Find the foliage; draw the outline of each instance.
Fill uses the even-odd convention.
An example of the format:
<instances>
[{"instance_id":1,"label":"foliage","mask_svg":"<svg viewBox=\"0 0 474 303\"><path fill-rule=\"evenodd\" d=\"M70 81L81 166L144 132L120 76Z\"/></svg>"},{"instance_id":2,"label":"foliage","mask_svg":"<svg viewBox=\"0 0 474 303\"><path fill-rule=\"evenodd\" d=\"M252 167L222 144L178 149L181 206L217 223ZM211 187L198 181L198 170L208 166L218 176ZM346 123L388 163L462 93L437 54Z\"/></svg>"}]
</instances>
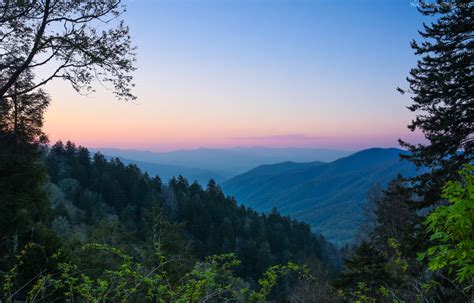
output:
<instances>
[{"instance_id":1,"label":"foliage","mask_svg":"<svg viewBox=\"0 0 474 303\"><path fill-rule=\"evenodd\" d=\"M177 284L171 284L164 266L169 260L158 252L161 264L149 270L128 255L116 248L101 244L92 243L83 246L82 251L88 255L105 254L107 258L118 260L111 266L104 266L100 268L85 268L81 265L68 261L59 263L53 272L42 271L33 279L22 285L15 284L18 273L18 266L24 263L23 258L35 244L28 244L17 257L18 263L2 277L3 287L2 291L5 302L13 302L19 299L25 299L29 302L46 302L56 299L60 299L71 302L84 300L88 302L127 302L131 301L152 302L205 302L213 300L244 300L248 302L264 302L268 297L272 289L278 285L278 280L292 274L301 279L312 279L306 268L293 263L282 266L275 266L268 269L259 281L259 289L255 291L248 289L243 282L232 274L232 269L241 263L231 254L207 257L204 261L196 263L192 270L185 274ZM51 258L62 259L61 252L57 252Z\"/></svg>"},{"instance_id":2,"label":"foliage","mask_svg":"<svg viewBox=\"0 0 474 303\"><path fill-rule=\"evenodd\" d=\"M389 238L382 251L372 243L364 241L359 244L351 256L346 262L346 266L339 280L336 284L339 289L339 294L345 301L354 302L403 302L418 301L425 297L425 293L420 289L419 282L413 279L410 273L408 259L404 256L400 250L401 246L395 238Z\"/></svg>"},{"instance_id":3,"label":"foliage","mask_svg":"<svg viewBox=\"0 0 474 303\"><path fill-rule=\"evenodd\" d=\"M472 120L474 113L474 100L473 95L474 81L472 41L474 6L470 0L438 0L436 1L418 1L420 11L423 15L435 17L434 22L424 25L420 33L422 40L418 42L414 40L411 45L416 55L420 56L416 67L411 70L408 78L409 88L408 92L412 95L413 104L408 107L412 112L417 112L416 117L408 127L413 131L417 129L421 130L429 143L416 145L401 141L402 145L410 150L411 154L404 156L419 167L429 167L429 171L413 179L413 184L417 193L423 200L417 206L424 207L435 204L439 201L442 187L447 180L458 180L457 172L464 165L474 160L474 141L472 136L474 132L474 124Z\"/></svg>"},{"instance_id":4,"label":"foliage","mask_svg":"<svg viewBox=\"0 0 474 303\"><path fill-rule=\"evenodd\" d=\"M168 184L141 172L136 165L125 165L118 159L108 159L99 153L91 157L88 150L71 142L58 142L45 153L43 144L48 142L42 131L43 115L50 98L40 87L55 78L66 80L79 92L90 93L94 79L111 83L118 98L135 99L131 93L134 56L127 27L117 19L125 10L119 1L0 1L0 98L0 246L1 300L8 302L21 301L156 302L237 301L262 302L268 299L287 300L286 291L322 285L328 296L333 294L325 281L317 281L308 268L297 264L328 264L329 272L338 259L338 251L321 236L314 235L308 225L281 215L274 209L268 214L261 214L238 204L233 198L227 197L212 179L205 188L182 177L173 178ZM403 156L425 171L412 179L412 189L401 178L395 179L374 203L372 228L367 239L359 243L346 261L344 270L337 284L342 300L350 302L403 302L430 301L461 302L471 299L466 293L471 292L474 273L473 256L473 166L469 164L459 176L456 172L464 165L473 161L473 125L472 18L474 6L467 0L439 0L431 5L421 2L420 11L427 16L441 16L421 31L422 43L413 42L412 47L421 57L408 79L413 102L409 109L418 115L408 127L413 131L419 128L428 140L429 145L400 143L412 152ZM335 165L330 170L321 165L302 172L295 188L286 177L274 177L267 187L272 189L292 186L294 193L281 198L305 201L327 183L320 182L317 189L310 171L314 171L323 181L334 180ZM381 160L366 153L355 154L356 163L349 162L349 157L336 164L354 170L354 189L366 185L359 176L371 174L384 184L389 174L378 169ZM432 244L419 258L428 260L429 272L422 262L415 264L414 254L425 244L425 231L420 228L420 219L429 211L433 211L425 220ZM34 68L45 65L52 72L39 82L33 75ZM373 166L362 165L364 157L372 160ZM442 196L440 186L450 179ZM436 207L445 198L450 204ZM340 212L347 216L347 208L341 208ZM332 197L322 197L328 203ZM102 31L95 25L102 23Z\"/></svg>"},{"instance_id":5,"label":"foliage","mask_svg":"<svg viewBox=\"0 0 474 303\"><path fill-rule=\"evenodd\" d=\"M48 213L47 197L44 188L47 176L46 168L41 160L42 153L38 145L48 141L41 129L43 122L43 114L49 103L49 96L40 90L39 91L18 96L14 94L10 97L3 98L0 104L0 239L5 243L12 244L13 251L18 245L23 246L27 242L17 243L32 234L26 230L34 230L33 225L45 223ZM15 92L31 85L32 79L32 73L24 73L16 82L10 92ZM7 254L11 249L0 247L0 255Z\"/></svg>"},{"instance_id":6,"label":"foliage","mask_svg":"<svg viewBox=\"0 0 474 303\"><path fill-rule=\"evenodd\" d=\"M413 131L421 130L427 140L428 144L411 144L400 140L401 145L410 151L401 158L407 159L420 169L418 176L396 179L383 194L376 198L371 216L372 227L367 236L370 246L384 255L395 249L395 254L380 264L389 276L389 280L378 279L372 284L382 286L392 294L405 301L465 302L472 299L468 297L462 287L470 283L465 276L471 270L461 271L467 263L472 262L472 245L472 231L472 219L461 219L463 210L457 208L457 203L446 206L439 206L446 199L459 199L459 186L451 185L451 192L442 194L443 185L450 180L453 185L462 178L457 172L465 165L473 162L474 148L473 99L472 95L473 87L472 18L474 6L470 0L439 0L435 1L417 1L419 10L423 15L433 17L433 22L426 24L420 32L421 41L413 41L411 45L420 58L408 77L409 89L405 90L399 89L401 93L410 93L413 102L408 108L417 115L408 128ZM356 280L365 284L358 288L364 294L378 289L365 280ZM422 222L431 211L426 223L434 246L428 247L427 234ZM416 252L425 251L422 256L429 257L429 263L416 261ZM454 275L454 270L464 275L463 282ZM388 242L392 236L397 242L396 248ZM361 272L364 262L354 267ZM349 283L353 292L357 287ZM462 248L467 250L456 255ZM468 233L461 236L461 230ZM356 247L355 256L359 253ZM437 270L433 273L429 268Z\"/></svg>"},{"instance_id":7,"label":"foliage","mask_svg":"<svg viewBox=\"0 0 474 303\"><path fill-rule=\"evenodd\" d=\"M275 205L281 213L303 221L309 224L314 231L321 233L334 244L341 245L352 243L358 235L356 227L363 219L363 206L365 198L364 194L375 182L385 186L400 173L407 177L412 176L418 173L415 166L407 161L400 162L399 155L407 152L400 149L392 148L370 148L329 163L284 163L269 165L263 165L226 181L222 184L224 191L246 205L258 211L270 212Z\"/></svg>"},{"instance_id":8,"label":"foliage","mask_svg":"<svg viewBox=\"0 0 474 303\"><path fill-rule=\"evenodd\" d=\"M262 278L258 280L259 289L257 292L251 293L250 297L250 301L263 302L269 297L273 288L278 285L279 280L283 278L287 277L291 274L296 274L298 278L306 280L312 280L313 276L309 272L308 268L305 266L301 266L294 263L290 262L286 265L276 265L271 267L264 273Z\"/></svg>"},{"instance_id":9,"label":"foliage","mask_svg":"<svg viewBox=\"0 0 474 303\"><path fill-rule=\"evenodd\" d=\"M237 268L238 275L256 286L258 277L270 266L290 262L306 262L310 260L332 265L337 258L337 251L323 237L314 235L307 224L282 216L277 212L266 215L240 205L232 198L225 197L219 186L212 180L204 190L198 183L189 184L185 177L172 178L167 185L163 185L158 177L153 178L141 172L135 165L125 165L118 159L107 160L102 154L96 154L91 158L86 148L76 146L70 142L65 143L59 142L52 146L46 159L50 177L53 183L62 194L56 192L54 209L55 218L64 218L61 229L73 230L83 226L90 237L93 227L105 221L116 221L131 238L129 241L118 240L105 243L124 249L128 252L134 249L132 244L129 248L122 246L126 242L139 244L144 253L152 258L153 246L157 239L161 239L161 248L171 255L180 252L186 253L185 260L190 260L190 254L200 259L210 255L218 255L234 252L242 262ZM106 230L100 238L102 243L108 238ZM61 226L58 220L56 226Z\"/></svg>"},{"instance_id":10,"label":"foliage","mask_svg":"<svg viewBox=\"0 0 474 303\"><path fill-rule=\"evenodd\" d=\"M131 92L131 73L134 69L134 53L127 27L118 19L125 9L120 0L102 1L93 0L75 1L52 0L38 1L18 1L0 0L0 68L2 72L0 78L0 96L2 100L6 97L11 96L12 88L25 73L33 72L34 68L45 67L48 72L41 80L36 81L32 80L31 84L16 91L15 95L20 96L34 91L50 81L57 78L65 80L77 91L85 93L93 91L93 80L111 84L117 97L127 99L135 99Z\"/></svg>"},{"instance_id":11,"label":"foliage","mask_svg":"<svg viewBox=\"0 0 474 303\"><path fill-rule=\"evenodd\" d=\"M419 231L419 215L408 206L414 202L413 199L412 189L406 183L403 177L399 175L389 183L385 190L380 186L373 186L369 191L367 197L366 216L367 214L366 222L363 227L370 242L378 247L382 250L389 250L394 247L389 246L395 240L399 246L399 250L403 253L405 257L414 257L416 252L417 242L416 236Z\"/></svg>"},{"instance_id":12,"label":"foliage","mask_svg":"<svg viewBox=\"0 0 474 303\"><path fill-rule=\"evenodd\" d=\"M0 104L0 130L5 133L11 133L18 142L41 143L47 143L47 136L42 132L43 120L43 115L49 104L50 99L47 93L41 89L20 95L16 93L34 85L33 82L34 75L31 71L27 70L20 75L15 83L8 91L8 96L3 98Z\"/></svg>"},{"instance_id":13,"label":"foliage","mask_svg":"<svg viewBox=\"0 0 474 303\"><path fill-rule=\"evenodd\" d=\"M468 283L467 291L472 291L472 282L474 278L474 240L473 236L474 224L474 165L466 165L464 169L459 172L463 180L455 182L451 181L447 183L443 190L443 196L449 203L449 205L438 206L426 219L425 224L430 234L431 245L426 252L419 254L420 259L429 258L429 268L434 271L445 268L449 268L449 273L456 272L455 276L455 280L461 284Z\"/></svg>"},{"instance_id":14,"label":"foliage","mask_svg":"<svg viewBox=\"0 0 474 303\"><path fill-rule=\"evenodd\" d=\"M47 171L42 159L43 154L38 141L36 126L39 122L34 115L28 123L20 122L18 127L11 128L9 122L0 126L0 271L5 270L10 265L14 255L17 251L32 239L41 244L48 244L48 249L57 249L57 237L47 228L51 214L48 197L45 188L47 181ZM4 116L5 112L1 112L0 121L6 121L8 117ZM28 107L21 99L22 105ZM38 260L42 260L40 255Z\"/></svg>"}]
</instances>

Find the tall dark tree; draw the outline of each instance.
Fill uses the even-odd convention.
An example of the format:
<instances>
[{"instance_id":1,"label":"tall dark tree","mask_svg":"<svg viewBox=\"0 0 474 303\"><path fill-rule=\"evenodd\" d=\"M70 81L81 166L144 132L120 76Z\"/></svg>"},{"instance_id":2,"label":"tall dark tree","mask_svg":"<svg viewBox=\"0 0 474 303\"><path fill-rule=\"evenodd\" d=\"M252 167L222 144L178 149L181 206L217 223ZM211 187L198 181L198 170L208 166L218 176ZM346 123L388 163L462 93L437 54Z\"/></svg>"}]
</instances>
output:
<instances>
[{"instance_id":1,"label":"tall dark tree","mask_svg":"<svg viewBox=\"0 0 474 303\"><path fill-rule=\"evenodd\" d=\"M438 201L442 185L448 180L457 180L457 171L465 164L474 160L474 50L474 24L473 20L474 12L474 6L470 0L439 0L431 3L419 2L419 11L426 16L439 17L436 21L428 25L424 24L424 28L420 33L422 42L413 41L411 45L417 55L421 56L416 67L412 69L408 78L409 88L408 92L412 94L413 104L407 108L418 114L408 127L413 131L417 129L421 130L429 142L425 144L413 144L400 140L401 145L409 149L412 154L404 156L419 167L429 167L429 171L413 179L416 191L423 199L422 208ZM399 89L403 94L406 90Z\"/></svg>"},{"instance_id":2,"label":"tall dark tree","mask_svg":"<svg viewBox=\"0 0 474 303\"><path fill-rule=\"evenodd\" d=\"M398 178L390 183L389 187L379 195L372 196L372 216L374 225L369 233L369 243L380 251L385 252L390 250L389 239L394 239L398 243L397 252L408 266L404 272L402 281L410 281L402 286L410 301L419 293L419 286L429 280L434 285L426 295L443 302L463 302L462 294L453 282L448 280L444 272L428 273L426 266L415 259L417 252L423 251L428 240L421 221L428 211L441 202L441 191L446 181L458 179L457 171L465 164L474 160L474 80L473 67L474 63L473 4L466 0L440 0L427 3L419 0L419 11L424 15L436 18L434 22L424 26L420 33L422 42L414 41L410 44L420 58L408 77L409 90L398 89L403 93L407 92L411 94L413 102L408 108L417 115L408 127L411 131L420 130L428 140L426 144L413 144L400 140L401 145L412 153L401 156L421 168L419 175L410 179L411 185ZM396 282L391 288L397 289L400 282ZM382 266L389 267L391 260L389 262Z\"/></svg>"},{"instance_id":3,"label":"tall dark tree","mask_svg":"<svg viewBox=\"0 0 474 303\"><path fill-rule=\"evenodd\" d=\"M390 275L386 269L386 264L390 261L385 254L374 247L367 241L361 241L355 249L350 258L345 261L345 268L339 279L336 283L350 293L356 290L360 282L366 283L368 288L370 297L374 297L381 283L386 282L390 279Z\"/></svg>"},{"instance_id":4,"label":"tall dark tree","mask_svg":"<svg viewBox=\"0 0 474 303\"><path fill-rule=\"evenodd\" d=\"M43 122L43 115L49 104L50 99L47 93L41 89L20 95L16 93L34 85L33 81L34 75L29 69L22 74L10 89L0 104L0 130L4 133L8 133L14 136L17 140L32 143L46 143L47 139L42 130Z\"/></svg>"},{"instance_id":5,"label":"tall dark tree","mask_svg":"<svg viewBox=\"0 0 474 303\"><path fill-rule=\"evenodd\" d=\"M49 103L49 98L41 89L17 96L16 91L24 89L32 85L32 74L27 72L22 74L8 92L9 97L4 97L0 105L0 244L0 255L7 260L15 253L18 248L30 241L35 241L39 243L45 239L47 221L49 212L49 201L44 189L47 179L47 172L42 160L41 144L46 143L47 139L41 129L43 121L43 113Z\"/></svg>"},{"instance_id":6,"label":"tall dark tree","mask_svg":"<svg viewBox=\"0 0 474 303\"><path fill-rule=\"evenodd\" d=\"M387 189L383 189L379 186L375 186L369 190L367 198L367 219L366 232L371 243L382 250L389 250L388 240L392 238L396 240L401 246L401 250L405 256L415 257L421 243L418 242L418 237L423 230L419 224L419 216L413 209L409 207L413 197L411 188L406 186L403 177L400 175L389 183Z\"/></svg>"}]
</instances>

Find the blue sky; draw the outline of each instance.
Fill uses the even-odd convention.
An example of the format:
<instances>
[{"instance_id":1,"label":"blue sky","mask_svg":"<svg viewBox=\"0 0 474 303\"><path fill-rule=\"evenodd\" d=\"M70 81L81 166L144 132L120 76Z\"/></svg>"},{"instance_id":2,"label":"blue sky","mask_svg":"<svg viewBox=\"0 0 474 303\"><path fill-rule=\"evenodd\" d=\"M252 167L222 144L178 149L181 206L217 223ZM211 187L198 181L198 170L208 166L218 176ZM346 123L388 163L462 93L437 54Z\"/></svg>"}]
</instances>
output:
<instances>
[{"instance_id":1,"label":"blue sky","mask_svg":"<svg viewBox=\"0 0 474 303\"><path fill-rule=\"evenodd\" d=\"M417 61L409 45L426 18L419 14L411 1L397 0L324 1L236 0L173 0L128 0L128 12L124 17L137 47L138 69L135 75L138 99L136 103L118 104L109 92L99 92L86 100L69 92L66 88L56 89L58 98L65 100L54 103L45 124L52 138L68 137L86 145L142 148L159 150L205 146L222 147L253 145L327 147L349 149L357 149L373 146L396 146L399 136L419 141L419 135L412 135L405 127L414 116L406 108L410 101L409 97L398 95L396 86L406 87L405 77ZM90 122L90 130L81 129L79 121L85 118ZM87 110L81 105L88 101ZM74 116L68 117L68 112L73 112Z\"/></svg>"}]
</instances>

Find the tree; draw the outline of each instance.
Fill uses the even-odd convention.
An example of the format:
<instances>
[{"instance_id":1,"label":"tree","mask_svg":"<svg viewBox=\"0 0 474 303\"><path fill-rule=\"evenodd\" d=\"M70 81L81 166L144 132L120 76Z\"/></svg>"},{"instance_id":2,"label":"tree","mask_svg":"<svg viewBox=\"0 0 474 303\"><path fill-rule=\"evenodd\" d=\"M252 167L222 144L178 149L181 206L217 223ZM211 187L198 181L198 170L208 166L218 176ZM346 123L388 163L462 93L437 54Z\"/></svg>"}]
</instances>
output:
<instances>
[{"instance_id":1,"label":"tree","mask_svg":"<svg viewBox=\"0 0 474 303\"><path fill-rule=\"evenodd\" d=\"M37 225L46 222L49 211L49 205L47 196L44 189L47 178L47 172L43 165L40 161L41 155L36 148L26 144L16 145L14 139L7 134L0 133L0 242L6 243L13 240L13 251L17 248L19 244L24 243L30 239Z\"/></svg>"},{"instance_id":2,"label":"tree","mask_svg":"<svg viewBox=\"0 0 474 303\"><path fill-rule=\"evenodd\" d=\"M129 100L135 98L131 92L133 86L131 73L134 69L133 65L135 56L130 37L128 28L119 18L125 9L120 0L88 0L80 1L46 0L38 1L0 0L0 68L2 72L0 76L0 99L11 97L12 89L24 73L31 72L34 68L42 67L49 72L45 78L36 81L30 86L18 90L14 93L19 96L33 91L52 80L58 78L68 81L77 92L87 93L93 91L92 82L96 80L102 83L111 83L115 94L118 98Z\"/></svg>"},{"instance_id":3,"label":"tree","mask_svg":"<svg viewBox=\"0 0 474 303\"><path fill-rule=\"evenodd\" d=\"M386 271L385 266L388 262L388 257L384 255L384 253L375 248L368 241L362 241L355 249L350 258L345 261L345 268L339 282L343 286L352 290L355 290L359 282L365 282L369 289L377 289L382 281L387 281L390 277L388 272Z\"/></svg>"},{"instance_id":4,"label":"tree","mask_svg":"<svg viewBox=\"0 0 474 303\"><path fill-rule=\"evenodd\" d=\"M408 127L413 131L417 129L421 130L429 143L416 145L400 140L401 145L409 149L412 154L404 156L419 167L426 167L431 170L413 179L416 191L424 200L419 205L423 208L439 201L442 185L448 180L456 180L458 171L465 164L471 162L474 158L474 73L473 69L474 55L472 49L474 45L473 36L474 24L471 19L474 14L474 6L470 0L439 0L429 4L420 1L419 11L425 16L440 16L435 22L429 25L425 25L420 34L423 41L420 43L413 40L411 45L417 55L421 56L416 67L412 69L408 78L409 88L408 92L412 94L413 104L407 108L418 114ZM403 94L406 90L399 89Z\"/></svg>"},{"instance_id":5,"label":"tree","mask_svg":"<svg viewBox=\"0 0 474 303\"><path fill-rule=\"evenodd\" d=\"M127 27L118 19L124 9L119 0L84 1L44 0L0 0L0 200L0 255L5 260L12 259L15 250L30 241L43 244L47 250L54 249L52 242L54 240L48 227L50 210L46 191L47 173L42 161L42 144L47 142L47 138L42 131L43 114L49 103L49 97L40 87L57 77L68 81L76 91L84 93L92 91L92 81L97 80L103 83L112 83L117 98L135 99L131 93L134 56ZM70 150L75 151L75 147L68 144L63 151L68 158L57 166L51 179L58 180L70 164ZM33 73L36 68L40 68L49 73L43 79L37 80Z\"/></svg>"},{"instance_id":6,"label":"tree","mask_svg":"<svg viewBox=\"0 0 474 303\"><path fill-rule=\"evenodd\" d=\"M7 91L7 95L0 104L0 131L4 133L9 133L14 137L17 142L22 141L32 143L47 143L47 136L42 132L43 120L43 115L49 104L50 100L49 96L41 89L20 95L16 93L33 86L33 74L28 70L21 74L11 88Z\"/></svg>"},{"instance_id":7,"label":"tree","mask_svg":"<svg viewBox=\"0 0 474 303\"><path fill-rule=\"evenodd\" d=\"M76 258L69 258L59 251L51 257L56 260L56 265L49 271L40 271L37 276L23 284L18 284L18 270L24 262L25 256L32 250L42 250L36 245L28 245L17 257L17 263L5 272L0 272L0 280L2 284L0 291L0 298L6 302L24 301L29 302L71 301L88 302L222 302L266 302L273 289L277 288L285 278L292 277L296 280L313 280L307 268L290 262L285 265L279 265L268 268L259 280L257 290L250 290L247 283L234 275L233 271L241 262L232 254L210 256L199 262L195 263L193 267L182 275L178 281L172 281L165 266L170 263L181 261L169 259L159 252L157 256L160 262L151 268L147 268L140 262L118 248L106 244L90 243L80 247Z\"/></svg>"},{"instance_id":8,"label":"tree","mask_svg":"<svg viewBox=\"0 0 474 303\"><path fill-rule=\"evenodd\" d=\"M375 245L382 250L388 250L388 239L393 238L401 245L401 249L405 256L410 256L414 257L418 248L417 237L420 233L419 228L419 215L415 212L409 206L413 198L411 188L406 186L402 176L400 175L389 183L387 189L384 190L377 186L372 187L368 193L368 203L367 212L368 222L366 231L371 243Z\"/></svg>"},{"instance_id":9,"label":"tree","mask_svg":"<svg viewBox=\"0 0 474 303\"><path fill-rule=\"evenodd\" d=\"M43 121L43 113L49 103L49 97L41 90L20 95L12 94L8 97L3 98L4 102L0 103L0 241L6 244L0 250L0 254L7 258L12 256L18 246L22 246L34 237L38 239L38 226L47 223L49 211L48 198L44 189L47 179L47 172L41 160L42 154L39 144L48 142L41 129ZM15 84L8 92L20 90L31 85L32 73L26 72L20 76Z\"/></svg>"},{"instance_id":10,"label":"tree","mask_svg":"<svg viewBox=\"0 0 474 303\"><path fill-rule=\"evenodd\" d=\"M474 294L474 197L474 165L467 165L460 173L462 180L459 182L448 182L443 190L443 197L449 201L449 205L444 206L440 206L426 218L425 223L431 235L430 239L433 244L423 253L419 255L420 259L427 257L429 258L429 268L434 271L446 268L449 269L448 273L454 275L456 281L462 285L465 284L465 292Z\"/></svg>"}]
</instances>

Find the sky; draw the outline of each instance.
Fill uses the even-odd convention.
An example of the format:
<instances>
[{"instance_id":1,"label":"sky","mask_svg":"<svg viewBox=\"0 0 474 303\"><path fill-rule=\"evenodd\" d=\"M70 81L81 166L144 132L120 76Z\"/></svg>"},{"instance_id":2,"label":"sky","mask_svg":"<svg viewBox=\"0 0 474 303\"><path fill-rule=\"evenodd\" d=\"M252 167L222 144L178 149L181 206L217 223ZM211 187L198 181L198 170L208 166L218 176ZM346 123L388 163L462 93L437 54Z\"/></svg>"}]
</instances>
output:
<instances>
[{"instance_id":1,"label":"sky","mask_svg":"<svg viewBox=\"0 0 474 303\"><path fill-rule=\"evenodd\" d=\"M80 96L65 82L59 80L47 85L53 101L45 117L45 130L51 141L70 140L87 147L111 147L160 151L203 147L224 148L240 146L307 147L355 150L371 147L396 147L398 138L418 143L423 136L409 131L406 126L415 115L406 108L410 103L410 97L396 92L397 87L407 88L406 77L417 60L409 45L426 19L418 13L412 0L151 0L127 0L128 9L124 17L137 50L137 70L134 74L138 100L131 102L117 101L111 92L98 86L97 92L87 96Z\"/></svg>"}]
</instances>

